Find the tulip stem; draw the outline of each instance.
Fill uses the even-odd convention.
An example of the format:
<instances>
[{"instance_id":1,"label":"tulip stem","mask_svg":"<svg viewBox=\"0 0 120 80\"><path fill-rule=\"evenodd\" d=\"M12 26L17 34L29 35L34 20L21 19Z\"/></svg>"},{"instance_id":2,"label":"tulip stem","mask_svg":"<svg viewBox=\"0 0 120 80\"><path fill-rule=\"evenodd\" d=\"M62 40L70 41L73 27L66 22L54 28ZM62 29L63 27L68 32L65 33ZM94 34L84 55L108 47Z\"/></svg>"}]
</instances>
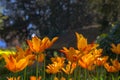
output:
<instances>
[{"instance_id":1,"label":"tulip stem","mask_svg":"<svg viewBox=\"0 0 120 80\"><path fill-rule=\"evenodd\" d=\"M74 80L76 80L77 72L77 67L74 72Z\"/></svg>"},{"instance_id":2,"label":"tulip stem","mask_svg":"<svg viewBox=\"0 0 120 80\"><path fill-rule=\"evenodd\" d=\"M80 73L81 69L80 71L81 68L79 66L77 72L78 70L78 77L76 78L80 79L81 77L81 73L80 75L81 71ZM76 75L77 75L77 74L76 73Z\"/></svg>"},{"instance_id":3,"label":"tulip stem","mask_svg":"<svg viewBox=\"0 0 120 80\"><path fill-rule=\"evenodd\" d=\"M36 69L36 80L38 80L38 63L39 65L38 60L38 55L36 56L37 58Z\"/></svg>"},{"instance_id":4,"label":"tulip stem","mask_svg":"<svg viewBox=\"0 0 120 80\"><path fill-rule=\"evenodd\" d=\"M87 80L87 70L85 68L84 70L85 78L84 76L85 79L83 80Z\"/></svg>"},{"instance_id":5,"label":"tulip stem","mask_svg":"<svg viewBox=\"0 0 120 80\"><path fill-rule=\"evenodd\" d=\"M26 70L27 66L24 70L24 80L26 80L27 75L25 74L27 73Z\"/></svg>"},{"instance_id":6,"label":"tulip stem","mask_svg":"<svg viewBox=\"0 0 120 80\"><path fill-rule=\"evenodd\" d=\"M44 67L43 65L44 69L43 79L45 80L46 75L45 77L46 74L45 72L46 60L45 62L46 57L45 55L44 60Z\"/></svg>"}]
</instances>

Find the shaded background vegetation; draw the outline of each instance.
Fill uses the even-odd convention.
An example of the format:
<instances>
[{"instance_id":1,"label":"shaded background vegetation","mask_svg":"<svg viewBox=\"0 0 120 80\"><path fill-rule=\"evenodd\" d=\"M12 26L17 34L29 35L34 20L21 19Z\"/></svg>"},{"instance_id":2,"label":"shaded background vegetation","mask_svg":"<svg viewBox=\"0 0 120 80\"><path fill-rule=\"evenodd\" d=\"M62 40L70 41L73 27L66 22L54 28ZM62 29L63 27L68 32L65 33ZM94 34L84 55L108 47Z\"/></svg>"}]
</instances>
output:
<instances>
[{"instance_id":1,"label":"shaded background vegetation","mask_svg":"<svg viewBox=\"0 0 120 80\"><path fill-rule=\"evenodd\" d=\"M88 26L94 24L99 24L101 25L100 30L101 32L110 27L112 23L117 22L119 21L120 5L120 1L118 0L75 0L1 0L1 5L0 28L0 33L2 37L3 38L4 38L6 42L10 43L12 41L16 42L16 44L18 39L20 41L18 42L23 42L25 40L32 37L30 36L33 34L39 35L37 36L41 37L48 36L52 38L53 37L65 32L68 30L76 29L81 28L84 26ZM2 18L4 16L7 18Z\"/></svg>"}]
</instances>

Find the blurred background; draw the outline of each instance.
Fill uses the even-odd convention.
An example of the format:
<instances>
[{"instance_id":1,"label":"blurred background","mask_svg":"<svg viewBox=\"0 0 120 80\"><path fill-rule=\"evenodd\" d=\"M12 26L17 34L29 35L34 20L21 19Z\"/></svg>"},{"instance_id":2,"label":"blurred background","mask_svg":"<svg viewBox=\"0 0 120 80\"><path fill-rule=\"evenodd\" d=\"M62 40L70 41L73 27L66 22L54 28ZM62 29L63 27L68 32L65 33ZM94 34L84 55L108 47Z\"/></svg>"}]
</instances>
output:
<instances>
[{"instance_id":1,"label":"blurred background","mask_svg":"<svg viewBox=\"0 0 120 80\"><path fill-rule=\"evenodd\" d=\"M0 47L3 48L9 48L17 46L22 46L25 42L26 39L31 39L31 37L36 35L41 38L48 36L50 39L58 35L59 39L52 48L59 48L63 46L75 46L75 32L77 32L82 33L87 39L88 37L89 42L94 42L94 41L97 37L99 35L102 33L107 33L111 27L113 23L119 22L120 18L120 0L0 0Z\"/></svg>"}]
</instances>

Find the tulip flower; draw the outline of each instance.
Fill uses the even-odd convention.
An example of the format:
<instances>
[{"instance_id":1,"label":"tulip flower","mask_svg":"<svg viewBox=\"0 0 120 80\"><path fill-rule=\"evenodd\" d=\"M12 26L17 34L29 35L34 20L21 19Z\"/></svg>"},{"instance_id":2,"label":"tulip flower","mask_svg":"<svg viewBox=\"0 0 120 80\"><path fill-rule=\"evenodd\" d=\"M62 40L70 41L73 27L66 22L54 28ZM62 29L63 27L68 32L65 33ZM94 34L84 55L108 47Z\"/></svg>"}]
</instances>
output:
<instances>
[{"instance_id":1,"label":"tulip flower","mask_svg":"<svg viewBox=\"0 0 120 80\"><path fill-rule=\"evenodd\" d=\"M36 79L36 76L30 76L30 80L41 80L41 76L38 77L38 79Z\"/></svg>"},{"instance_id":2,"label":"tulip flower","mask_svg":"<svg viewBox=\"0 0 120 80\"><path fill-rule=\"evenodd\" d=\"M115 54L120 54L120 43L116 45L115 44L111 44L112 48L111 47L112 52L117 53Z\"/></svg>"},{"instance_id":3,"label":"tulip flower","mask_svg":"<svg viewBox=\"0 0 120 80\"><path fill-rule=\"evenodd\" d=\"M46 49L52 46L54 42L58 39L58 37L54 37L50 42L50 39L48 37L44 37L42 40L36 36L35 36L31 39L33 40L27 40L27 42L31 50L36 53L42 52Z\"/></svg>"},{"instance_id":4,"label":"tulip flower","mask_svg":"<svg viewBox=\"0 0 120 80\"><path fill-rule=\"evenodd\" d=\"M114 67L116 66L112 66L108 64L110 63L105 63L104 65L105 69L109 72L118 72L119 70Z\"/></svg>"},{"instance_id":5,"label":"tulip flower","mask_svg":"<svg viewBox=\"0 0 120 80\"><path fill-rule=\"evenodd\" d=\"M77 42L77 48L80 50L82 50L86 48L87 46L87 40L83 35L76 32Z\"/></svg>"},{"instance_id":6,"label":"tulip flower","mask_svg":"<svg viewBox=\"0 0 120 80\"><path fill-rule=\"evenodd\" d=\"M103 66L106 62L108 60L108 56L103 56L105 57L99 57L94 61L94 65L95 64L98 66Z\"/></svg>"},{"instance_id":7,"label":"tulip flower","mask_svg":"<svg viewBox=\"0 0 120 80\"><path fill-rule=\"evenodd\" d=\"M72 63L69 61L65 68L62 68L63 71L67 74L72 74L74 70L76 67L76 63Z\"/></svg>"},{"instance_id":8,"label":"tulip flower","mask_svg":"<svg viewBox=\"0 0 120 80\"><path fill-rule=\"evenodd\" d=\"M95 68L94 63L94 62L98 57L98 55L96 55L93 53L88 53L90 54L85 54L79 59L78 64L82 67L89 70L93 70Z\"/></svg>"},{"instance_id":9,"label":"tulip flower","mask_svg":"<svg viewBox=\"0 0 120 80\"><path fill-rule=\"evenodd\" d=\"M62 65L56 62L52 63L54 64L49 64L47 67L46 72L49 73L55 74L59 72L60 72L60 71L62 67L59 66Z\"/></svg>"},{"instance_id":10,"label":"tulip flower","mask_svg":"<svg viewBox=\"0 0 120 80\"><path fill-rule=\"evenodd\" d=\"M36 58L37 61L41 63L42 62L44 61L45 55L46 54L41 53L38 55L38 59Z\"/></svg>"},{"instance_id":11,"label":"tulip flower","mask_svg":"<svg viewBox=\"0 0 120 80\"><path fill-rule=\"evenodd\" d=\"M64 53L67 59L71 62L77 62L81 56L80 51L76 50L72 47L71 46L68 50L66 47L63 47L63 50L59 50Z\"/></svg>"},{"instance_id":12,"label":"tulip flower","mask_svg":"<svg viewBox=\"0 0 120 80\"><path fill-rule=\"evenodd\" d=\"M62 57L54 57L56 58L51 58L51 60L53 63L48 65L46 71L48 73L53 73L54 74L60 72L60 71L64 65L64 58Z\"/></svg>"},{"instance_id":13,"label":"tulip flower","mask_svg":"<svg viewBox=\"0 0 120 80\"><path fill-rule=\"evenodd\" d=\"M16 47L17 49L17 53L16 51L15 57L17 61L21 59L22 58L24 58L28 56L32 56L29 58L29 63L28 64L29 66L33 64L35 59L35 55L33 54L32 53L30 49L28 48L27 47L24 51L22 48L18 47Z\"/></svg>"},{"instance_id":14,"label":"tulip flower","mask_svg":"<svg viewBox=\"0 0 120 80\"><path fill-rule=\"evenodd\" d=\"M84 54L88 54L91 50L96 49L96 47L100 46L99 45L94 43L90 44L88 44L87 40L83 35L76 32L77 42L77 46L78 50L79 50Z\"/></svg>"},{"instance_id":15,"label":"tulip flower","mask_svg":"<svg viewBox=\"0 0 120 80\"><path fill-rule=\"evenodd\" d=\"M111 58L111 61L112 65L110 65L107 61L104 65L105 69L109 72L118 72L120 69L120 64L118 60L112 60Z\"/></svg>"},{"instance_id":16,"label":"tulip flower","mask_svg":"<svg viewBox=\"0 0 120 80\"><path fill-rule=\"evenodd\" d=\"M28 64L29 60L30 57L31 59L31 55L28 56L24 58L22 58L18 60L16 60L16 59L13 55L9 55L3 54L3 58L4 58L6 63L5 67L9 70L15 73L16 72L22 71Z\"/></svg>"},{"instance_id":17,"label":"tulip flower","mask_svg":"<svg viewBox=\"0 0 120 80\"><path fill-rule=\"evenodd\" d=\"M20 80L20 76L16 77L18 78L14 77L7 77L7 80Z\"/></svg>"}]
</instances>

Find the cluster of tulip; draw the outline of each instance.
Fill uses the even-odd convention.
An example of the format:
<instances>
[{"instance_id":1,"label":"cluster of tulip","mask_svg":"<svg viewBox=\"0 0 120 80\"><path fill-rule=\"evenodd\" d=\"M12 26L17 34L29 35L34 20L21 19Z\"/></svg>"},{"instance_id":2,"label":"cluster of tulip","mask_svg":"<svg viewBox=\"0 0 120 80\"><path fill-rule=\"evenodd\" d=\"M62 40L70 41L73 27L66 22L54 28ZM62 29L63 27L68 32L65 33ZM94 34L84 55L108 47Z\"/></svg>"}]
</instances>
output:
<instances>
[{"instance_id":1,"label":"cluster of tulip","mask_svg":"<svg viewBox=\"0 0 120 80\"><path fill-rule=\"evenodd\" d=\"M86 70L91 71L95 70L95 68L99 66L103 66L108 72L116 72L120 71L120 64L118 60L118 56L115 60L111 60L112 65L109 64L108 59L110 57L106 56L102 56L102 49L98 48L99 44L95 43L88 44L87 40L83 35L76 32L77 44L77 48L71 47L70 48L64 47L60 51L66 56L56 56L51 58L51 65L50 62L47 66L45 63L46 56L44 52L45 50L51 47L58 38L59 37L55 37L51 40L47 37L43 37L45 38L41 39L36 36L33 37L32 40L27 40L28 46L24 51L21 47L16 47L17 51L16 54L8 54L10 55L4 54L2 55L6 63L5 67L9 70L14 73L21 72L19 71L25 70L26 67L29 66L33 65L34 62L36 62L36 67L35 72L36 70L36 75L34 76L30 76L29 80L46 80L46 73L51 75L51 78L48 80L79 80L85 76L84 78L85 80L89 80L86 75ZM114 53L119 54L120 54L120 44L117 45L113 44L111 46L111 49ZM22 79L20 76L8 77L6 78L9 80L26 80L27 71ZM42 64L44 67L42 74L43 73L42 77L39 73L39 69L40 67L39 65L40 63L44 63ZM85 70L84 73L85 74L81 76L81 75L80 71L84 69Z\"/></svg>"}]
</instances>

